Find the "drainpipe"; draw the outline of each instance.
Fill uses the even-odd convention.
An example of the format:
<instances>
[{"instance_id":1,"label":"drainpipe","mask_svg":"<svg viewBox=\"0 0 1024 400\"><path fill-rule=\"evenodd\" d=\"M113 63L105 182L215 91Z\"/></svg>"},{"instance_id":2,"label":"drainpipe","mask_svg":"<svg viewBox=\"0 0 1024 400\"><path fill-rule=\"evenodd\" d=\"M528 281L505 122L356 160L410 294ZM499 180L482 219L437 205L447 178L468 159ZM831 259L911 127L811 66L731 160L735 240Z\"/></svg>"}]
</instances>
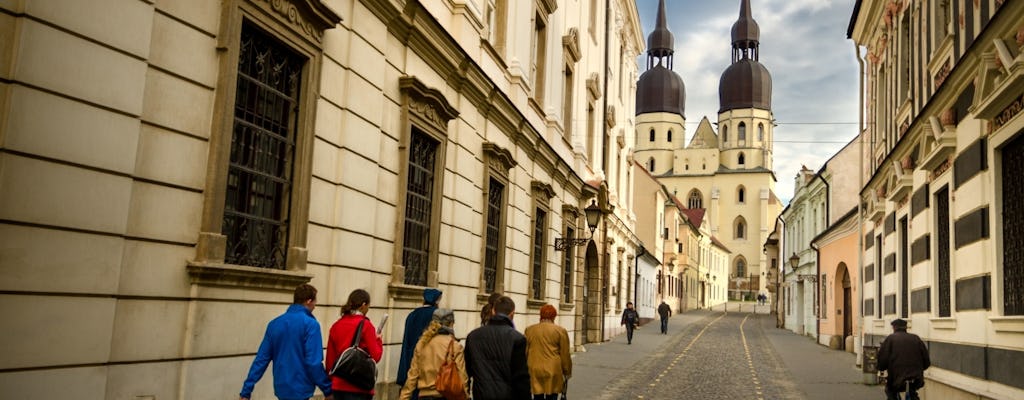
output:
<instances>
[{"instance_id":1,"label":"drainpipe","mask_svg":"<svg viewBox=\"0 0 1024 400\"><path fill-rule=\"evenodd\" d=\"M860 286L858 293L858 308L861 312L861 323L856 325L858 332L854 331L854 339L859 339L860 343L855 343L854 348L856 352L856 365L862 365L863 359L863 350L857 351L863 345L864 335L864 312L863 308L864 300L864 288L865 284L863 275L864 227L864 217L863 202L858 193L857 207L858 211L858 245L857 264L859 269L858 274ZM859 154L858 170L859 182L859 188L863 191L864 183L864 166L865 143L864 133L865 69L865 64L858 45L853 41L855 53L859 66L858 120Z\"/></svg>"},{"instance_id":2,"label":"drainpipe","mask_svg":"<svg viewBox=\"0 0 1024 400\"><path fill-rule=\"evenodd\" d=\"M778 284L776 288L776 301L773 306L776 307L777 328L785 329L785 324L786 316L785 312L786 308L782 303L788 300L783 294L783 286L785 282L784 274L785 266L788 262L788 258L784 257L786 242L786 233L787 222L781 213L776 219L781 223L781 230L779 247L779 259L778 263L779 267L779 272L776 278Z\"/></svg>"},{"instance_id":3,"label":"drainpipe","mask_svg":"<svg viewBox=\"0 0 1024 400\"><path fill-rule=\"evenodd\" d=\"M607 115L608 93L608 79L609 51L609 41L611 26L609 22L611 17L610 0L605 0L605 14L604 45L604 63L602 72L603 77L602 109L601 114L603 117L600 123L602 127L602 141L608 137ZM607 322L605 316L605 309L608 300L606 295L610 293L608 286L608 282L603 282L605 289L602 294L602 309L601 338L603 342L605 338L605 326ZM608 232L607 223L603 225L604 235L603 237L605 250L607 250L607 244ZM608 252L605 251L604 256L605 260L604 264L607 274L603 274L602 279L606 275L610 275L610 270L607 271L609 259ZM602 159L607 164L608 153L603 151ZM606 181L608 180L607 171L604 171ZM611 145L605 144L610 151Z\"/></svg>"},{"instance_id":4,"label":"drainpipe","mask_svg":"<svg viewBox=\"0 0 1024 400\"><path fill-rule=\"evenodd\" d=\"M638 294L640 275L638 265L639 267L639 260L646 252L645 247L641 244L636 255L634 260L635 262L634 271L635 275L634 282L634 299L633 303L636 308L639 303L638 298Z\"/></svg>"},{"instance_id":5,"label":"drainpipe","mask_svg":"<svg viewBox=\"0 0 1024 400\"><path fill-rule=\"evenodd\" d=\"M816 320L816 333L820 342L820 335L821 337L820 329L822 314L827 311L821 305L821 301L824 299L818 298L821 287L826 283L821 281L821 273L820 248L812 241L811 246L816 252L815 274L817 278L816 292L815 297L817 301L819 311ZM826 195L825 214L825 221L824 228L827 230L830 226L830 201L831 195L829 182L824 179L821 173L817 173L817 178L822 181L825 186Z\"/></svg>"}]
</instances>

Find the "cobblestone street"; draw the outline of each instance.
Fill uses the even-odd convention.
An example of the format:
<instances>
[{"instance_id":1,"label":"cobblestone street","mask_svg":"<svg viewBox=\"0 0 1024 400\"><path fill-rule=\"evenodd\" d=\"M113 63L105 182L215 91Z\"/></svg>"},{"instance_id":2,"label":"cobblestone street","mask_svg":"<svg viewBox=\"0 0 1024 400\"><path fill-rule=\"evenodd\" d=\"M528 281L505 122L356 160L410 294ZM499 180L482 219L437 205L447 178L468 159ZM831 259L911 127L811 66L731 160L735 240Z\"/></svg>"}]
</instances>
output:
<instances>
[{"instance_id":1,"label":"cobblestone street","mask_svg":"<svg viewBox=\"0 0 1024 400\"><path fill-rule=\"evenodd\" d=\"M689 312L671 319L669 335L659 335L656 321L639 329L632 345L626 345L623 338L617 337L606 343L588 346L588 351L576 356L576 369L570 387L570 398L602 399L798 399L827 397L831 399L862 399L883 396L880 387L860 385L861 373L854 367L852 354L831 350L815 344L809 339L775 328L771 316L748 313Z\"/></svg>"}]
</instances>

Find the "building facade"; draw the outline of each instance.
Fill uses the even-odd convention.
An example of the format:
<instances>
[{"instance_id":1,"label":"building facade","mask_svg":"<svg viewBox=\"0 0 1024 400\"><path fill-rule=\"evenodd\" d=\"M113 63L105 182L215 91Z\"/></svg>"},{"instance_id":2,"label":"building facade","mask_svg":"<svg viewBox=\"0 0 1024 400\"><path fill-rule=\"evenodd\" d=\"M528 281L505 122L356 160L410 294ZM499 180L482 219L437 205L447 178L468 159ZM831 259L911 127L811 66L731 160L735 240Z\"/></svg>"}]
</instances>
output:
<instances>
[{"instance_id":1,"label":"building facade","mask_svg":"<svg viewBox=\"0 0 1024 400\"><path fill-rule=\"evenodd\" d=\"M827 185L820 174L803 166L794 179L794 194L789 204L779 217L785 224L783 247L783 258L788 264L783 277L783 297L786 328L798 334L818 338L819 294L819 254L811 245L811 240L825 230L828 225L827 216L827 201L829 194Z\"/></svg>"},{"instance_id":2,"label":"building facade","mask_svg":"<svg viewBox=\"0 0 1024 400\"><path fill-rule=\"evenodd\" d=\"M928 344L932 361L923 395L932 398L955 399L979 398L1012 399L1024 397L1024 378L1008 370L1018 370L1024 355L1024 258L1021 251L1024 177L1019 173L1024 157L1024 123L1021 94L1024 90L1024 3L1017 1L929 1L857 1L848 35L856 42L862 63L864 119L861 140L866 181L861 193L862 209L863 308L864 346L877 346L889 331L889 322L899 317L910 321L910 331L921 336Z\"/></svg>"},{"instance_id":3,"label":"building facade","mask_svg":"<svg viewBox=\"0 0 1024 400\"><path fill-rule=\"evenodd\" d=\"M639 79L637 98L637 136L636 159L690 209L705 209L712 236L720 239L731 252L727 279L731 298L752 299L764 289L763 273L767 271L767 260L761 248L782 206L774 192L775 179L772 159L774 127L771 105L771 76L759 60L759 27L752 17L749 0L742 0L740 6L739 18L732 28L732 63L722 74L719 90L720 104L717 134L705 116L687 142L685 107L685 87L682 79L673 70L673 37L667 26L664 2L660 2L655 30L648 37L648 68Z\"/></svg>"},{"instance_id":4,"label":"building facade","mask_svg":"<svg viewBox=\"0 0 1024 400\"><path fill-rule=\"evenodd\" d=\"M604 340L614 334L622 298L632 296L630 262L638 247L628 206L632 199L628 158L633 143L635 60L643 48L638 14L632 1L476 0L426 1L345 0L105 1L87 3L35 0L0 3L0 28L10 40L0 51L0 262L5 328L0 337L6 351L0 367L2 397L36 399L52 381L71 382L82 398L225 398L237 395L267 322L285 310L295 285L308 281L319 289L316 315L325 336L351 290L362 287L372 293L370 319L389 314L393 322L384 327L385 356L381 363L380 396L392 396L404 316L421 303L426 286L444 290L441 306L456 309L458 337L479 325L478 311L489 293L504 292L517 302L516 325L524 327L537 320L540 305L555 304L575 346ZM555 250L555 239L590 237L583 210L593 203L605 212L587 246ZM271 378L265 377L253 397L272 398Z\"/></svg>"}]
</instances>

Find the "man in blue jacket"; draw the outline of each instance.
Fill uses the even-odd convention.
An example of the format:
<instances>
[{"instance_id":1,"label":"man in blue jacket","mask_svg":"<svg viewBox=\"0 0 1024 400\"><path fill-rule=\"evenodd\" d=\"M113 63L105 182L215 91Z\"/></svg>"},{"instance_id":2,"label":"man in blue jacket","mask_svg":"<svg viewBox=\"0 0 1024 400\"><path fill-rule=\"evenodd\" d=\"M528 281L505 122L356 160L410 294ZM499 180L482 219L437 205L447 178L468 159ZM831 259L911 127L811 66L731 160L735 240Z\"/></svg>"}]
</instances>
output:
<instances>
[{"instance_id":1,"label":"man in blue jacket","mask_svg":"<svg viewBox=\"0 0 1024 400\"><path fill-rule=\"evenodd\" d=\"M306 400L313 396L315 387L319 387L328 400L332 399L331 381L326 373L323 361L323 346L320 325L311 312L315 308L317 291L312 285L302 284L295 289L292 303L285 313L274 319L268 324L266 332L240 393L240 400L246 400L250 398L256 382L260 380L270 363L273 362L274 389L276 397L282 400Z\"/></svg>"}]
</instances>

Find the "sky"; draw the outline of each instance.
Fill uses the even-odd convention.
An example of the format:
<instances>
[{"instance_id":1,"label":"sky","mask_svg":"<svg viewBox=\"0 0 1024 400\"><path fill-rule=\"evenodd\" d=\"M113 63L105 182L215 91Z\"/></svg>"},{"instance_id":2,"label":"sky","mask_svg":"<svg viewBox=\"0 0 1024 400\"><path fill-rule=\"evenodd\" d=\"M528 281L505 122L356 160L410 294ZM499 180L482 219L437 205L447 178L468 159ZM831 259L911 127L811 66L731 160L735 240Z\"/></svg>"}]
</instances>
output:
<instances>
[{"instance_id":1,"label":"sky","mask_svg":"<svg viewBox=\"0 0 1024 400\"><path fill-rule=\"evenodd\" d=\"M777 179L776 195L786 203L793 197L794 179L802 165L816 171L857 134L858 68L853 42L845 37L855 0L751 0L751 14L760 27L760 61L772 75L772 110L778 124L775 128L774 167ZM703 116L715 123L719 106L718 89L721 75L731 63L731 28L739 14L740 0L666 0L667 23L675 38L674 71L682 77L686 90L687 143ZM645 38L653 30L659 0L636 0ZM642 72L646 70L646 51L638 60Z\"/></svg>"}]
</instances>

